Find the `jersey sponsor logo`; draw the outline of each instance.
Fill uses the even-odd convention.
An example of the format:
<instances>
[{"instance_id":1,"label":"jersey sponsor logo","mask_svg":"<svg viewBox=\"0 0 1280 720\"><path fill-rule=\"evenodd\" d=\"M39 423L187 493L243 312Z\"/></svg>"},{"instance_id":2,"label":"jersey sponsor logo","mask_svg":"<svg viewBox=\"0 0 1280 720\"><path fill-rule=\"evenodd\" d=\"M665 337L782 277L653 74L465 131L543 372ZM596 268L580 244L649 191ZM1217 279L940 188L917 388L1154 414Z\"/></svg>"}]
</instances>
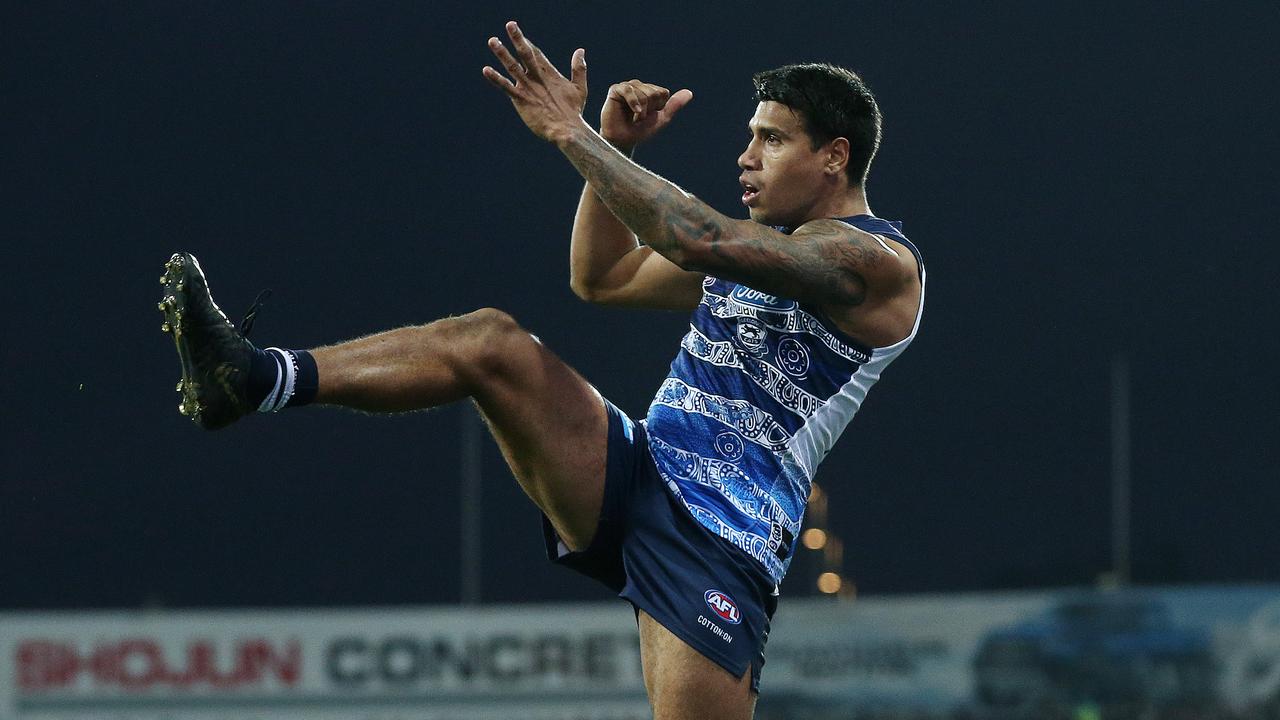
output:
<instances>
[{"instance_id":1,"label":"jersey sponsor logo","mask_svg":"<svg viewBox=\"0 0 1280 720\"><path fill-rule=\"evenodd\" d=\"M782 299L776 296L741 285L737 285L730 294L733 298L744 304L763 309L774 310L789 310L797 307L797 302L793 300Z\"/></svg>"},{"instance_id":2,"label":"jersey sponsor logo","mask_svg":"<svg viewBox=\"0 0 1280 720\"><path fill-rule=\"evenodd\" d=\"M870 353L863 349L851 346L842 341L823 325L821 321L798 306L786 310L766 309L741 301L732 292L728 295L717 294L713 288L706 288L701 303L712 316L721 320L740 320L744 318L751 318L761 323L767 329L782 333L803 333L814 336L819 342L845 359L860 364L870 361Z\"/></svg>"},{"instance_id":3,"label":"jersey sponsor logo","mask_svg":"<svg viewBox=\"0 0 1280 720\"><path fill-rule=\"evenodd\" d=\"M739 624L741 620L741 613L735 602L726 594L717 590L708 590L704 595L705 602L712 611L723 620L731 624Z\"/></svg>"}]
</instances>

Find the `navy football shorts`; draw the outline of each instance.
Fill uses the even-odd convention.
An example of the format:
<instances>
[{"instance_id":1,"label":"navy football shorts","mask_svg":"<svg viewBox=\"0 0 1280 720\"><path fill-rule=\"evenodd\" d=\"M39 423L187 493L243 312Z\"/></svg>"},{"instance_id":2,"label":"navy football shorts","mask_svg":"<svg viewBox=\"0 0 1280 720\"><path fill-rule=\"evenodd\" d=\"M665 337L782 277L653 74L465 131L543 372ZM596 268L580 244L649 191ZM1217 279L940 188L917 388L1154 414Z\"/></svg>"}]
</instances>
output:
<instances>
[{"instance_id":1,"label":"navy football shorts","mask_svg":"<svg viewBox=\"0 0 1280 720\"><path fill-rule=\"evenodd\" d=\"M777 601L773 580L751 557L719 538L695 520L680 500L666 487L649 453L645 426L635 422L606 400L608 415L608 447L604 497L597 530L589 548L573 553L564 545L544 515L543 524L548 558L601 582L639 610L643 610L679 638L739 679L750 665L753 691L758 692L764 647Z\"/></svg>"}]
</instances>

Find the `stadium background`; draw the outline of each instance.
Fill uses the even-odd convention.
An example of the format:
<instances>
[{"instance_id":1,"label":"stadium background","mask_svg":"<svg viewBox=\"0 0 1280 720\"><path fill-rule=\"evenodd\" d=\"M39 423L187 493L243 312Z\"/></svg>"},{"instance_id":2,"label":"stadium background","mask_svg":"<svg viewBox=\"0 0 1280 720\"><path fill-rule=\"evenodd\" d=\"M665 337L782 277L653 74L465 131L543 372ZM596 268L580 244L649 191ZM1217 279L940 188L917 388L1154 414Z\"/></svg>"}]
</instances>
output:
<instances>
[{"instance_id":1,"label":"stadium background","mask_svg":"<svg viewBox=\"0 0 1280 720\"><path fill-rule=\"evenodd\" d=\"M154 309L162 261L179 248L196 252L233 320L263 287L275 291L253 331L256 341L299 348L490 305L508 310L629 413L643 414L685 327L680 315L592 308L567 290L567 237L580 182L566 161L527 132L478 69L491 61L483 41L514 16L558 64L580 45L589 51L592 119L609 83L635 77L695 92L694 102L637 159L728 214L741 215L734 161L745 141L753 71L799 60L827 60L857 69L878 94L886 135L868 190L876 214L902 220L930 268L929 300L920 339L890 370L818 477L828 492L828 530L845 544L838 568L860 597L1090 586L1110 568L1110 373L1117 357L1131 370L1132 577L1139 586L1280 583L1276 317L1277 83L1272 42L1279 11L1274 3L893 3L729 4L483 3L471 8L414 3L30 4L4 10L5 170L4 460L0 486L0 610L379 606L455 604L461 596L459 481L466 414L460 407L393 419L311 409L203 435L175 413L177 366ZM603 599L593 584L543 564L534 514L485 440L480 600L505 603ZM792 597L815 594L809 576L786 589Z\"/></svg>"}]
</instances>

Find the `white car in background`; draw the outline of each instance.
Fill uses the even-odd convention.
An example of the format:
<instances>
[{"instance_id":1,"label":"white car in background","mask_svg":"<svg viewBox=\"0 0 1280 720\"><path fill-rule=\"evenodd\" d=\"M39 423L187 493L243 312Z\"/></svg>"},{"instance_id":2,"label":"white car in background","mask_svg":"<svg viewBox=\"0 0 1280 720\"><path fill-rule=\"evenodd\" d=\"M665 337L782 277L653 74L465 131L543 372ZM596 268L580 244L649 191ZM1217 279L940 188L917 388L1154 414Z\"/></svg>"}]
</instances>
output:
<instances>
[{"instance_id":1,"label":"white car in background","mask_svg":"<svg viewBox=\"0 0 1280 720\"><path fill-rule=\"evenodd\" d=\"M1251 616L1245 627L1241 637L1234 639L1223 652L1223 663L1220 685L1221 696L1238 712L1270 706L1280 712L1280 599L1263 606Z\"/></svg>"}]
</instances>

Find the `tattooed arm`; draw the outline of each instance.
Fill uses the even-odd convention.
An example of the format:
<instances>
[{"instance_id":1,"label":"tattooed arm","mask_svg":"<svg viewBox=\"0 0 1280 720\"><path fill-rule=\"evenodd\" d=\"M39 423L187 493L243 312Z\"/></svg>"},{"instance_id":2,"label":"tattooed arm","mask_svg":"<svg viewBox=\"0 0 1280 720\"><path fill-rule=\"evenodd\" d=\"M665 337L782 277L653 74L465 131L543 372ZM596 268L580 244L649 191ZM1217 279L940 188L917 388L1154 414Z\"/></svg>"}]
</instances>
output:
<instances>
[{"instance_id":1,"label":"tattooed arm","mask_svg":"<svg viewBox=\"0 0 1280 720\"><path fill-rule=\"evenodd\" d=\"M618 220L588 183L583 191L575 217L570 250L571 288L579 298L597 304L676 310L691 310L698 305L702 294L703 274L684 270L649 247L638 243L635 234Z\"/></svg>"},{"instance_id":2,"label":"tattooed arm","mask_svg":"<svg viewBox=\"0 0 1280 720\"><path fill-rule=\"evenodd\" d=\"M813 220L787 235L753 221L729 218L664 179L633 163L584 124L555 142L612 213L650 248L681 268L725 278L777 296L823 305L857 306L865 300L868 282L884 286L901 283L909 277L897 253L876 236L835 220Z\"/></svg>"},{"instance_id":3,"label":"tattooed arm","mask_svg":"<svg viewBox=\"0 0 1280 720\"><path fill-rule=\"evenodd\" d=\"M876 295L894 295L912 277L902 257L879 238L835 220L817 220L804 224L789 236L748 220L731 219L625 157L588 126L581 116L587 92L585 51L578 49L571 58L571 79L562 76L539 49L526 39L516 22L505 26L519 60L494 36L487 43L510 77L486 65L483 76L508 96L524 123L538 136L556 144L585 179L603 204L652 251L683 270L712 274L776 295L820 305L857 306L867 300L869 287L877 289Z\"/></svg>"},{"instance_id":4,"label":"tattooed arm","mask_svg":"<svg viewBox=\"0 0 1280 720\"><path fill-rule=\"evenodd\" d=\"M619 221L588 183L583 190L574 220L570 248L571 287L577 296L591 303L691 311L701 300L703 275L685 271L651 249L638 243L635 234ZM671 94L666 88L637 80L611 85L601 112L600 136L628 155L639 144L648 140L667 125L678 111L693 98L688 89Z\"/></svg>"}]
</instances>

